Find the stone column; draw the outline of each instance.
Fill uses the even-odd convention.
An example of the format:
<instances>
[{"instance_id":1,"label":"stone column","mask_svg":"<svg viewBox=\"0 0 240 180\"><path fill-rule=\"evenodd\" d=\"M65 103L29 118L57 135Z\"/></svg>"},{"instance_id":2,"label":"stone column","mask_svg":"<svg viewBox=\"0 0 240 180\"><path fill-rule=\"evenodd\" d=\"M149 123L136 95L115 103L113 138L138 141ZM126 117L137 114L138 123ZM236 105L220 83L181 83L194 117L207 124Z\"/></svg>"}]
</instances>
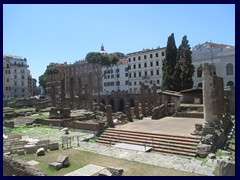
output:
<instances>
[{"instance_id":1,"label":"stone column","mask_svg":"<svg viewBox=\"0 0 240 180\"><path fill-rule=\"evenodd\" d=\"M87 109L88 105L88 84L85 84L85 109Z\"/></svg>"},{"instance_id":2,"label":"stone column","mask_svg":"<svg viewBox=\"0 0 240 180\"><path fill-rule=\"evenodd\" d=\"M224 114L224 89L223 78L219 77L217 77L217 88L215 88L217 96L216 95L217 100L216 98L217 106L217 118L218 120L222 119L222 118Z\"/></svg>"},{"instance_id":3,"label":"stone column","mask_svg":"<svg viewBox=\"0 0 240 180\"><path fill-rule=\"evenodd\" d=\"M56 92L54 91L56 91L55 87L56 89L55 84L52 84L51 87L51 94L52 106L55 107L56 107L56 101L55 96Z\"/></svg>"},{"instance_id":4,"label":"stone column","mask_svg":"<svg viewBox=\"0 0 240 180\"><path fill-rule=\"evenodd\" d=\"M205 122L206 122L212 125L214 124L213 115L213 84L212 77L210 75L210 67L206 62L203 66L203 100L204 118Z\"/></svg>"},{"instance_id":5,"label":"stone column","mask_svg":"<svg viewBox=\"0 0 240 180\"><path fill-rule=\"evenodd\" d=\"M62 79L61 82L61 108L64 108L65 106L65 79Z\"/></svg>"},{"instance_id":6,"label":"stone column","mask_svg":"<svg viewBox=\"0 0 240 180\"><path fill-rule=\"evenodd\" d=\"M81 77L78 78L78 83L79 97L79 110L81 108L82 98L82 84Z\"/></svg>"},{"instance_id":7,"label":"stone column","mask_svg":"<svg viewBox=\"0 0 240 180\"><path fill-rule=\"evenodd\" d=\"M88 103L89 107L88 107L91 111L93 108L93 97L92 92L93 94L92 85L92 76L91 72L88 76L88 81L89 87L88 85L89 88L88 93L89 97L88 100L89 102Z\"/></svg>"},{"instance_id":8,"label":"stone column","mask_svg":"<svg viewBox=\"0 0 240 180\"><path fill-rule=\"evenodd\" d=\"M72 76L70 79L70 109L73 109L74 107L74 79Z\"/></svg>"},{"instance_id":9,"label":"stone column","mask_svg":"<svg viewBox=\"0 0 240 180\"><path fill-rule=\"evenodd\" d=\"M126 104L126 111L127 119L129 122L133 122L133 119L131 113L131 109L129 104Z\"/></svg>"},{"instance_id":10,"label":"stone column","mask_svg":"<svg viewBox=\"0 0 240 180\"><path fill-rule=\"evenodd\" d=\"M141 94L141 98L140 96L141 100L140 103L141 101L142 111L143 116L146 116L146 112L145 97L145 87L144 83L141 83L141 89L140 87Z\"/></svg>"},{"instance_id":11,"label":"stone column","mask_svg":"<svg viewBox=\"0 0 240 180\"><path fill-rule=\"evenodd\" d=\"M148 115L151 116L152 112L152 95L151 90L152 89L148 88Z\"/></svg>"},{"instance_id":12,"label":"stone column","mask_svg":"<svg viewBox=\"0 0 240 180\"><path fill-rule=\"evenodd\" d=\"M141 118L139 116L139 104L140 103L136 102L134 104L134 111L136 119L137 119Z\"/></svg>"},{"instance_id":13,"label":"stone column","mask_svg":"<svg viewBox=\"0 0 240 180\"><path fill-rule=\"evenodd\" d=\"M115 127L112 116L112 106L111 105L107 105L106 108L107 117L107 121L110 127L113 127L111 128Z\"/></svg>"},{"instance_id":14,"label":"stone column","mask_svg":"<svg viewBox=\"0 0 240 180\"><path fill-rule=\"evenodd\" d=\"M153 84L153 107L156 107L157 105L157 88L155 82Z\"/></svg>"}]
</instances>

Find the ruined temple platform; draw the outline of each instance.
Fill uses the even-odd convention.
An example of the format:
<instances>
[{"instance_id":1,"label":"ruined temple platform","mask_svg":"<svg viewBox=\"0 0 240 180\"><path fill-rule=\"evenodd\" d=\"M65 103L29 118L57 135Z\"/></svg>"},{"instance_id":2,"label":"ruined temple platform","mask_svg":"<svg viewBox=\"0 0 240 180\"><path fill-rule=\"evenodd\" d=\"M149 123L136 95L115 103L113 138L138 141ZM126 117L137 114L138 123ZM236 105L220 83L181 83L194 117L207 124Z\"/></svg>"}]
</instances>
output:
<instances>
[{"instance_id":1,"label":"ruined temple platform","mask_svg":"<svg viewBox=\"0 0 240 180\"><path fill-rule=\"evenodd\" d=\"M175 117L165 117L161 119L155 120L151 120L153 119L147 117L142 120L140 120L134 119L134 122L129 122L128 124L120 125L116 126L116 129L132 131L144 132L153 133L164 134L171 135L188 136L192 136L191 133L195 128L195 124L198 123L204 123L204 119L202 118L195 118Z\"/></svg>"}]
</instances>

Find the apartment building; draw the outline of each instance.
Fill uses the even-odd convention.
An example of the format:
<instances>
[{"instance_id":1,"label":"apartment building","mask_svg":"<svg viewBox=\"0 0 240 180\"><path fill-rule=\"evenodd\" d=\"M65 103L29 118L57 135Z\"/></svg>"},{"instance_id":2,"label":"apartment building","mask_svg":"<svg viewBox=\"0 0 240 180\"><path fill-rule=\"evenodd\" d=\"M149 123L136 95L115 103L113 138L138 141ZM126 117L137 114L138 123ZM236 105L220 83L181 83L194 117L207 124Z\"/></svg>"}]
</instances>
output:
<instances>
[{"instance_id":1,"label":"apartment building","mask_svg":"<svg viewBox=\"0 0 240 180\"><path fill-rule=\"evenodd\" d=\"M224 85L225 89L229 88L229 86L231 86L235 85L235 46L205 42L205 43L194 46L192 50L192 62L195 68L195 72L193 78L194 83L193 87L202 87L202 66L204 63L208 63L212 65L213 75L216 75L220 77L223 77Z\"/></svg>"},{"instance_id":2,"label":"apartment building","mask_svg":"<svg viewBox=\"0 0 240 180\"><path fill-rule=\"evenodd\" d=\"M20 98L32 96L32 91L29 87L30 80L28 79L33 79L32 78L30 74L30 70L29 72L26 58L23 58L19 56L8 55L4 54L3 57L3 100L5 100L13 98ZM31 81L31 87L33 86L32 84L32 80Z\"/></svg>"},{"instance_id":3,"label":"apartment building","mask_svg":"<svg viewBox=\"0 0 240 180\"><path fill-rule=\"evenodd\" d=\"M127 57L122 57L124 58L120 58L118 63L114 66L109 68L105 67L102 68L102 73L104 76L102 81L103 93L104 94L110 94L114 92L121 91L128 91L129 89L128 82L129 84L128 75L128 61Z\"/></svg>"},{"instance_id":4,"label":"apartment building","mask_svg":"<svg viewBox=\"0 0 240 180\"><path fill-rule=\"evenodd\" d=\"M161 47L154 49L144 49L141 51L131 53L127 54L128 62L128 68L129 88L129 92L132 93L140 93L140 86L141 82L145 82L143 83L151 88L154 82L159 90L161 88L162 78L162 62L165 57L165 48L159 48Z\"/></svg>"}]
</instances>

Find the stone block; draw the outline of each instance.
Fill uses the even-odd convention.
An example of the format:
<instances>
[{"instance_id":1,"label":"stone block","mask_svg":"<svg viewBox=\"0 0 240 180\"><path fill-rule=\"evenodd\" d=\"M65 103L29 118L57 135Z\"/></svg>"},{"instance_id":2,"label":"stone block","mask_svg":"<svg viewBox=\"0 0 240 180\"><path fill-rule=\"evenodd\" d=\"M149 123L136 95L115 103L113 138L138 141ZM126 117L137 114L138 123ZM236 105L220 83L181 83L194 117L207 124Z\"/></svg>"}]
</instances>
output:
<instances>
[{"instance_id":1,"label":"stone block","mask_svg":"<svg viewBox=\"0 0 240 180\"><path fill-rule=\"evenodd\" d=\"M61 155L57 158L57 162L64 164L63 165L63 167L71 165L70 164L68 156Z\"/></svg>"},{"instance_id":2,"label":"stone block","mask_svg":"<svg viewBox=\"0 0 240 180\"><path fill-rule=\"evenodd\" d=\"M207 157L208 154L211 153L213 148L212 149L212 145L204 144L199 144L196 149L197 149L197 154L198 156L203 158Z\"/></svg>"},{"instance_id":3,"label":"stone block","mask_svg":"<svg viewBox=\"0 0 240 180\"><path fill-rule=\"evenodd\" d=\"M18 149L17 154L20 155L25 155L25 150L23 149Z\"/></svg>"},{"instance_id":4,"label":"stone block","mask_svg":"<svg viewBox=\"0 0 240 180\"><path fill-rule=\"evenodd\" d=\"M214 128L212 127L203 127L203 135L212 134L214 134Z\"/></svg>"},{"instance_id":5,"label":"stone block","mask_svg":"<svg viewBox=\"0 0 240 180\"><path fill-rule=\"evenodd\" d=\"M49 163L49 168L51 168L58 171L59 170L63 167L63 164L58 162L52 162L54 163Z\"/></svg>"},{"instance_id":6,"label":"stone block","mask_svg":"<svg viewBox=\"0 0 240 180\"><path fill-rule=\"evenodd\" d=\"M219 168L219 175L222 176L235 176L235 164L236 163L225 160L218 160L218 163L217 161Z\"/></svg>"},{"instance_id":7,"label":"stone block","mask_svg":"<svg viewBox=\"0 0 240 180\"><path fill-rule=\"evenodd\" d=\"M4 124L2 124L6 127L14 128L14 121L10 120L4 120Z\"/></svg>"},{"instance_id":8,"label":"stone block","mask_svg":"<svg viewBox=\"0 0 240 180\"><path fill-rule=\"evenodd\" d=\"M37 150L37 146L35 145L25 145L24 148L26 152L26 154L28 154L35 153Z\"/></svg>"},{"instance_id":9,"label":"stone block","mask_svg":"<svg viewBox=\"0 0 240 180\"><path fill-rule=\"evenodd\" d=\"M203 125L198 123L195 124L195 129L199 131L202 131L203 127Z\"/></svg>"},{"instance_id":10,"label":"stone block","mask_svg":"<svg viewBox=\"0 0 240 180\"><path fill-rule=\"evenodd\" d=\"M113 176L113 175L108 169L105 169L101 170L99 173L98 171L98 176Z\"/></svg>"},{"instance_id":11,"label":"stone block","mask_svg":"<svg viewBox=\"0 0 240 180\"><path fill-rule=\"evenodd\" d=\"M45 151L44 148L39 148L36 153L38 157L39 156L44 156L45 155Z\"/></svg>"},{"instance_id":12,"label":"stone block","mask_svg":"<svg viewBox=\"0 0 240 180\"><path fill-rule=\"evenodd\" d=\"M111 172L113 176L121 176L123 174L124 170L122 168L110 167L105 168Z\"/></svg>"},{"instance_id":13,"label":"stone block","mask_svg":"<svg viewBox=\"0 0 240 180\"><path fill-rule=\"evenodd\" d=\"M59 143L49 143L49 147L50 151L55 150L59 150Z\"/></svg>"}]
</instances>

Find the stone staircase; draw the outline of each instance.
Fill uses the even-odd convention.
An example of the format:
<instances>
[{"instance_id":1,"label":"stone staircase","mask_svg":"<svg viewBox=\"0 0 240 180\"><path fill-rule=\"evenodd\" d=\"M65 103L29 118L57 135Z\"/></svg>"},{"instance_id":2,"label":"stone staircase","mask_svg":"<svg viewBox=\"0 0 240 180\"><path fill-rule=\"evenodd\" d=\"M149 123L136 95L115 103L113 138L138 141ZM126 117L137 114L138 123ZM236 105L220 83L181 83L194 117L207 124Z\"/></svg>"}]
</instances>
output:
<instances>
[{"instance_id":1,"label":"stone staircase","mask_svg":"<svg viewBox=\"0 0 240 180\"><path fill-rule=\"evenodd\" d=\"M116 143L125 143L137 145L147 146L152 147L152 151L168 154L196 157L196 148L198 144L200 141L201 137L197 136L196 137L192 136L183 136L171 135L152 133L143 132L131 131L121 130L114 128L107 128L103 133L97 140L98 143L100 143L108 145L113 145Z\"/></svg>"}]
</instances>

